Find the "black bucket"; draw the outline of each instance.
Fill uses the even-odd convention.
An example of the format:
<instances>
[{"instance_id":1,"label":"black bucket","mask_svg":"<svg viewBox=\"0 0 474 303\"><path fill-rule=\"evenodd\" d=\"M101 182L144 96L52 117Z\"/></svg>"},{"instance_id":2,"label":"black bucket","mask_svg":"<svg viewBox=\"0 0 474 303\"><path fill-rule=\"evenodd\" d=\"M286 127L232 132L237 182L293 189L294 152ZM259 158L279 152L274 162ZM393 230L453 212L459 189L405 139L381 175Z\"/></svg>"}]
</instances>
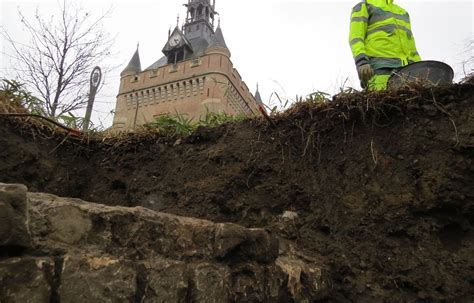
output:
<instances>
[{"instance_id":1,"label":"black bucket","mask_svg":"<svg viewBox=\"0 0 474 303\"><path fill-rule=\"evenodd\" d=\"M388 88L394 89L403 87L407 84L416 82L428 87L440 86L452 84L454 76L454 71L450 66L442 62L436 61L421 61L406 66L396 71L394 71L388 82Z\"/></svg>"}]
</instances>

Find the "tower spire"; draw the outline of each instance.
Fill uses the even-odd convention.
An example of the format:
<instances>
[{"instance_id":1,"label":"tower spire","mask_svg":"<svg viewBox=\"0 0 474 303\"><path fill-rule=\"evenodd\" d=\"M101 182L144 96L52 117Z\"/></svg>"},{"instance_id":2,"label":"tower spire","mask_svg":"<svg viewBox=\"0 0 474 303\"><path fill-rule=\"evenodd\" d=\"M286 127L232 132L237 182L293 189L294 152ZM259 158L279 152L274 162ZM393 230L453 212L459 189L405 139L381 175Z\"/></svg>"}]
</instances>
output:
<instances>
[{"instance_id":1,"label":"tower spire","mask_svg":"<svg viewBox=\"0 0 474 303\"><path fill-rule=\"evenodd\" d=\"M137 43L137 48L129 63L125 69L121 72L121 77L129 75L131 75L139 73L142 71L141 66L140 58L139 54L138 45Z\"/></svg>"},{"instance_id":2,"label":"tower spire","mask_svg":"<svg viewBox=\"0 0 474 303\"><path fill-rule=\"evenodd\" d=\"M186 19L184 27L185 34L193 32L200 31L207 26L210 30L211 34L215 33L214 32L214 21L217 14L218 14L215 9L215 0L198 0L190 1L188 0L188 3L184 5L187 7Z\"/></svg>"}]
</instances>

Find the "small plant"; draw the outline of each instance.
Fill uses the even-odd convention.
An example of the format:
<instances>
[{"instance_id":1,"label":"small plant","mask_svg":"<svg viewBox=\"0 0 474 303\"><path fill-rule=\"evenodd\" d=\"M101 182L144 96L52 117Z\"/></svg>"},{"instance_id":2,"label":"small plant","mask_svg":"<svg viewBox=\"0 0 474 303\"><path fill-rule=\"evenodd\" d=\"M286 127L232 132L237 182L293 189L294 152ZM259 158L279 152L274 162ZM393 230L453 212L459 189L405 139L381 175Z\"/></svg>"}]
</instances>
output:
<instances>
[{"instance_id":1,"label":"small plant","mask_svg":"<svg viewBox=\"0 0 474 303\"><path fill-rule=\"evenodd\" d=\"M269 105L264 104L264 105L269 112L270 115L274 115L286 109L290 103L290 100L286 98L281 98L279 94L277 92L273 92L270 96L269 101Z\"/></svg>"},{"instance_id":2,"label":"small plant","mask_svg":"<svg viewBox=\"0 0 474 303\"><path fill-rule=\"evenodd\" d=\"M189 134L198 127L192 123L192 119L186 117L186 115L176 113L175 115L163 114L156 117L154 122L146 124L145 127L148 129L152 129L160 131L166 133L174 135L187 135Z\"/></svg>"},{"instance_id":3,"label":"small plant","mask_svg":"<svg viewBox=\"0 0 474 303\"><path fill-rule=\"evenodd\" d=\"M2 79L0 87L0 100L9 105L16 108L22 108L26 109L29 113L41 115L44 115L45 113L43 109L44 103L39 99L34 96L28 91L24 88L24 84L22 84L14 80Z\"/></svg>"},{"instance_id":4,"label":"small plant","mask_svg":"<svg viewBox=\"0 0 474 303\"><path fill-rule=\"evenodd\" d=\"M239 115L233 116L226 113L217 113L207 110L206 114L199 119L199 121L195 122L184 114L177 113L173 115L167 114L162 114L155 118L154 122L146 124L145 128L152 130L156 130L165 133L173 135L188 135L190 134L199 127L207 127L214 128L228 122L238 122L246 119L246 115Z\"/></svg>"},{"instance_id":5,"label":"small plant","mask_svg":"<svg viewBox=\"0 0 474 303\"><path fill-rule=\"evenodd\" d=\"M209 111L209 109L206 109L206 114L200 118L199 123L198 121L198 126L212 127L216 127L225 123L230 122L239 122L245 120L246 116L242 114L241 114L234 116L223 112L219 113Z\"/></svg>"},{"instance_id":6,"label":"small plant","mask_svg":"<svg viewBox=\"0 0 474 303\"><path fill-rule=\"evenodd\" d=\"M327 93L321 91L317 91L308 95L306 102L314 103L319 104L323 103L327 103L331 101L331 95Z\"/></svg>"},{"instance_id":7,"label":"small plant","mask_svg":"<svg viewBox=\"0 0 474 303\"><path fill-rule=\"evenodd\" d=\"M58 117L58 120L64 125L70 128L75 129L82 129L82 127L84 123L84 118L82 117L77 117L72 114L73 113L69 113L66 115L62 115Z\"/></svg>"},{"instance_id":8,"label":"small plant","mask_svg":"<svg viewBox=\"0 0 474 303\"><path fill-rule=\"evenodd\" d=\"M317 91L308 95L306 98L302 96L296 96L295 99L282 98L277 92L273 92L270 96L269 100L268 105L264 104L270 115L274 115L284 111L288 109L292 105L300 103L321 104L327 103L331 101L331 95L327 93L321 91Z\"/></svg>"}]
</instances>

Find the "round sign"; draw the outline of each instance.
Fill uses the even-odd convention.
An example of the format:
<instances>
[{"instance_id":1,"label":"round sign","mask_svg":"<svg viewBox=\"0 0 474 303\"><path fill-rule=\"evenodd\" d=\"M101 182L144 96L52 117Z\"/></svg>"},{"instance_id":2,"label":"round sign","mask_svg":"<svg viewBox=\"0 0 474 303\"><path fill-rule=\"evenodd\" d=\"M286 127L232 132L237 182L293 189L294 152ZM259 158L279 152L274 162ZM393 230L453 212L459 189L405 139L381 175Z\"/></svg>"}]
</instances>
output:
<instances>
[{"instance_id":1,"label":"round sign","mask_svg":"<svg viewBox=\"0 0 474 303\"><path fill-rule=\"evenodd\" d=\"M91 87L95 89L98 89L99 86L101 81L102 75L101 69L99 67L95 67L91 74Z\"/></svg>"}]
</instances>

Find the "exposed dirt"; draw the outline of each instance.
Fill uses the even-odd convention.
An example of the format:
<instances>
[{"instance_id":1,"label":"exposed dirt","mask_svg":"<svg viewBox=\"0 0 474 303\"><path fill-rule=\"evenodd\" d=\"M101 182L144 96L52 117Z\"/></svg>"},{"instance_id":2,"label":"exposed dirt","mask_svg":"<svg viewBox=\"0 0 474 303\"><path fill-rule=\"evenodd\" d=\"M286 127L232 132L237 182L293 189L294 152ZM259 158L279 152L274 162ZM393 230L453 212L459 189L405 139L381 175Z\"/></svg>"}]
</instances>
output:
<instances>
[{"instance_id":1,"label":"exposed dirt","mask_svg":"<svg viewBox=\"0 0 474 303\"><path fill-rule=\"evenodd\" d=\"M249 227L264 227L284 238L295 242L330 271L334 284L330 302L472 302L474 298L474 86L466 84L438 90L409 90L391 94L354 94L337 97L328 107L302 103L276 119L277 129L268 128L262 121L250 121L222 126L216 129L201 129L187 138L168 137L147 133L86 140L71 139L23 119L0 118L0 182L26 184L29 189L113 205L144 206L163 212L208 219L219 222L234 222ZM279 217L287 209L300 214L292 229L281 228Z\"/></svg>"}]
</instances>

